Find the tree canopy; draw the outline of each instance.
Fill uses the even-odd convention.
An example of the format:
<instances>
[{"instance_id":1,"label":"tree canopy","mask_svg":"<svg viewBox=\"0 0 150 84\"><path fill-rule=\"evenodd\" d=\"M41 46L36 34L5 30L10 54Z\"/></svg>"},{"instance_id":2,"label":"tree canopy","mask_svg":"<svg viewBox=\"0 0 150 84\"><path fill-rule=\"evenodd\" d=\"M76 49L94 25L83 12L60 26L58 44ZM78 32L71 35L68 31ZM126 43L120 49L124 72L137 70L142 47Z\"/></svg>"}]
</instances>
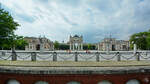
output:
<instances>
[{"instance_id":1,"label":"tree canopy","mask_svg":"<svg viewBox=\"0 0 150 84\"><path fill-rule=\"evenodd\" d=\"M8 38L6 37L10 36L14 34L14 30L16 30L19 25L18 23L14 21L13 17L6 11L4 9L0 9L0 35L1 39L4 38Z\"/></svg>"},{"instance_id":2,"label":"tree canopy","mask_svg":"<svg viewBox=\"0 0 150 84\"><path fill-rule=\"evenodd\" d=\"M132 35L131 34L130 41L130 46L133 50L133 45L134 43L137 44L137 48L143 50L149 50L150 48L150 31L145 31L147 32L142 32L136 33Z\"/></svg>"},{"instance_id":3,"label":"tree canopy","mask_svg":"<svg viewBox=\"0 0 150 84\"><path fill-rule=\"evenodd\" d=\"M18 46L22 46L28 44L24 41L22 36L15 35L14 31L16 30L19 25L18 23L14 21L13 17L8 13L10 12L5 11L5 10L0 8L0 49L4 49L2 48L8 49Z\"/></svg>"}]
</instances>

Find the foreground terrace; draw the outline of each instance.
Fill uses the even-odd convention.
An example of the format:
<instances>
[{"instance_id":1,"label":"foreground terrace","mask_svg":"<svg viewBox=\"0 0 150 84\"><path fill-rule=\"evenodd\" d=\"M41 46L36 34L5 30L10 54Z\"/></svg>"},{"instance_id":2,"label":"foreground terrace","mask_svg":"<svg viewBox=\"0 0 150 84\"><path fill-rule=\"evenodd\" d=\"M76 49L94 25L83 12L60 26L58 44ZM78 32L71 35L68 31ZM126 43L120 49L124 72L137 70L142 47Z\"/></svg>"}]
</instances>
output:
<instances>
[{"instance_id":1,"label":"foreground terrace","mask_svg":"<svg viewBox=\"0 0 150 84\"><path fill-rule=\"evenodd\" d=\"M115 51L104 52L100 51L49 51L45 52L35 51L16 51L17 52L13 53L10 51L0 51L0 83L4 84L10 81L15 81L20 82L15 84L38 84L37 82L44 82L39 84L101 84L100 82L104 82L110 84L149 84L150 82L150 51Z\"/></svg>"}]
</instances>

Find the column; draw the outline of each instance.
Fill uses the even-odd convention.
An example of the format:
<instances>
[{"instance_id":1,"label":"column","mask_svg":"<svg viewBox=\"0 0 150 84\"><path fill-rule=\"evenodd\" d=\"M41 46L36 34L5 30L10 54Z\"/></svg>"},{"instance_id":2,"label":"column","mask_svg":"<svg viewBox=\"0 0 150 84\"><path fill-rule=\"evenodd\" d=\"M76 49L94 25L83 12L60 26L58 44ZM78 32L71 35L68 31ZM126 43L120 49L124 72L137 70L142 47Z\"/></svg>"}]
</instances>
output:
<instances>
[{"instance_id":1,"label":"column","mask_svg":"<svg viewBox=\"0 0 150 84\"><path fill-rule=\"evenodd\" d=\"M108 42L107 45L107 47L106 51L107 49L107 54L109 54L109 47L110 49Z\"/></svg>"},{"instance_id":2,"label":"column","mask_svg":"<svg viewBox=\"0 0 150 84\"><path fill-rule=\"evenodd\" d=\"M75 46L73 42L73 51Z\"/></svg>"},{"instance_id":3,"label":"column","mask_svg":"<svg viewBox=\"0 0 150 84\"><path fill-rule=\"evenodd\" d=\"M98 47L98 50L100 50L99 43L97 47Z\"/></svg>"},{"instance_id":4,"label":"column","mask_svg":"<svg viewBox=\"0 0 150 84\"><path fill-rule=\"evenodd\" d=\"M78 50L81 50L81 42L79 46L80 49Z\"/></svg>"},{"instance_id":5,"label":"column","mask_svg":"<svg viewBox=\"0 0 150 84\"><path fill-rule=\"evenodd\" d=\"M80 50L80 44L78 42L78 50Z\"/></svg>"},{"instance_id":6,"label":"column","mask_svg":"<svg viewBox=\"0 0 150 84\"><path fill-rule=\"evenodd\" d=\"M70 50L72 50L72 44L70 42Z\"/></svg>"},{"instance_id":7,"label":"column","mask_svg":"<svg viewBox=\"0 0 150 84\"><path fill-rule=\"evenodd\" d=\"M44 45L42 42L40 45L40 52L43 52L44 51L44 47L43 49Z\"/></svg>"},{"instance_id":8,"label":"column","mask_svg":"<svg viewBox=\"0 0 150 84\"><path fill-rule=\"evenodd\" d=\"M81 43L81 50L83 50L83 43Z\"/></svg>"},{"instance_id":9,"label":"column","mask_svg":"<svg viewBox=\"0 0 150 84\"><path fill-rule=\"evenodd\" d=\"M136 53L137 49L137 47L135 43L134 45L134 55Z\"/></svg>"}]
</instances>

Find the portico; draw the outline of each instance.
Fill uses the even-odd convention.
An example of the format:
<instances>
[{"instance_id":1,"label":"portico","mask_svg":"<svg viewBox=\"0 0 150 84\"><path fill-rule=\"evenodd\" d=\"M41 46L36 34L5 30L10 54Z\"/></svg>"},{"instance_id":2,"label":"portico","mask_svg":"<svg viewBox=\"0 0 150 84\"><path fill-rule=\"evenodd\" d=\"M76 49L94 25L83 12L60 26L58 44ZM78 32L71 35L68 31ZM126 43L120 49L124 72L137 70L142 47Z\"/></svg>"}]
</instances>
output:
<instances>
[{"instance_id":1,"label":"portico","mask_svg":"<svg viewBox=\"0 0 150 84\"><path fill-rule=\"evenodd\" d=\"M74 35L76 36L71 37L73 36L70 36L70 41L69 42L70 46L70 50L83 50L83 37L82 36Z\"/></svg>"}]
</instances>

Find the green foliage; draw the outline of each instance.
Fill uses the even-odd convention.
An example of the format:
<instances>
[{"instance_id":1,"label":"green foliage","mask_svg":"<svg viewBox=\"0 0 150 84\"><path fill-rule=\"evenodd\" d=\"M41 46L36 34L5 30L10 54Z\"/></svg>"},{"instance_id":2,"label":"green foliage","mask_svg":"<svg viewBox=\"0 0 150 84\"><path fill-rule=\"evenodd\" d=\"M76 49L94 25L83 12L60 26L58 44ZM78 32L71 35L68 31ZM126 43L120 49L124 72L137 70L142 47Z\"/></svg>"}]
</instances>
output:
<instances>
[{"instance_id":1,"label":"green foliage","mask_svg":"<svg viewBox=\"0 0 150 84\"><path fill-rule=\"evenodd\" d=\"M69 50L69 45L67 44L60 44L59 47L60 50Z\"/></svg>"},{"instance_id":2,"label":"green foliage","mask_svg":"<svg viewBox=\"0 0 150 84\"><path fill-rule=\"evenodd\" d=\"M83 49L86 50L95 50L96 48L96 46L92 44L85 44L84 46L83 44Z\"/></svg>"},{"instance_id":3,"label":"green foliage","mask_svg":"<svg viewBox=\"0 0 150 84\"><path fill-rule=\"evenodd\" d=\"M24 40L25 39L21 36L19 36L17 40L16 38L16 44L15 48L18 50L25 50L25 46L28 45L28 42Z\"/></svg>"},{"instance_id":4,"label":"green foliage","mask_svg":"<svg viewBox=\"0 0 150 84\"><path fill-rule=\"evenodd\" d=\"M0 9L0 49L16 49L14 48L22 49L26 46L24 45L27 45L27 42L24 41L22 36L18 36L14 34L14 32L17 28L19 25L18 23L14 21L13 17L6 11L4 9Z\"/></svg>"},{"instance_id":5,"label":"green foliage","mask_svg":"<svg viewBox=\"0 0 150 84\"><path fill-rule=\"evenodd\" d=\"M9 36L9 38L5 40L5 45L4 43L2 47L4 48L2 49L7 49L8 50L12 48L15 48L19 50L24 50L26 45L28 44L24 39L22 36L12 35L13 36Z\"/></svg>"},{"instance_id":6,"label":"green foliage","mask_svg":"<svg viewBox=\"0 0 150 84\"><path fill-rule=\"evenodd\" d=\"M18 25L19 27L19 24L18 23L14 21L13 17L6 11L4 9L0 9L0 37L3 37L4 38L9 36L13 34L14 34L14 30L18 29L17 28Z\"/></svg>"},{"instance_id":7,"label":"green foliage","mask_svg":"<svg viewBox=\"0 0 150 84\"><path fill-rule=\"evenodd\" d=\"M60 43L57 41L55 41L54 44L54 49L58 50L59 48Z\"/></svg>"},{"instance_id":8,"label":"green foliage","mask_svg":"<svg viewBox=\"0 0 150 84\"><path fill-rule=\"evenodd\" d=\"M133 34L130 38L130 48L133 49L133 41L136 45L137 43L137 48L143 50L145 50L150 49L150 32L149 31L147 32L142 32Z\"/></svg>"},{"instance_id":9,"label":"green foliage","mask_svg":"<svg viewBox=\"0 0 150 84\"><path fill-rule=\"evenodd\" d=\"M69 45L67 44L62 44L57 41L56 42L55 40L54 45L55 50L69 50Z\"/></svg>"},{"instance_id":10,"label":"green foliage","mask_svg":"<svg viewBox=\"0 0 150 84\"><path fill-rule=\"evenodd\" d=\"M88 50L88 45L83 44L85 45L83 45L83 50Z\"/></svg>"}]
</instances>

